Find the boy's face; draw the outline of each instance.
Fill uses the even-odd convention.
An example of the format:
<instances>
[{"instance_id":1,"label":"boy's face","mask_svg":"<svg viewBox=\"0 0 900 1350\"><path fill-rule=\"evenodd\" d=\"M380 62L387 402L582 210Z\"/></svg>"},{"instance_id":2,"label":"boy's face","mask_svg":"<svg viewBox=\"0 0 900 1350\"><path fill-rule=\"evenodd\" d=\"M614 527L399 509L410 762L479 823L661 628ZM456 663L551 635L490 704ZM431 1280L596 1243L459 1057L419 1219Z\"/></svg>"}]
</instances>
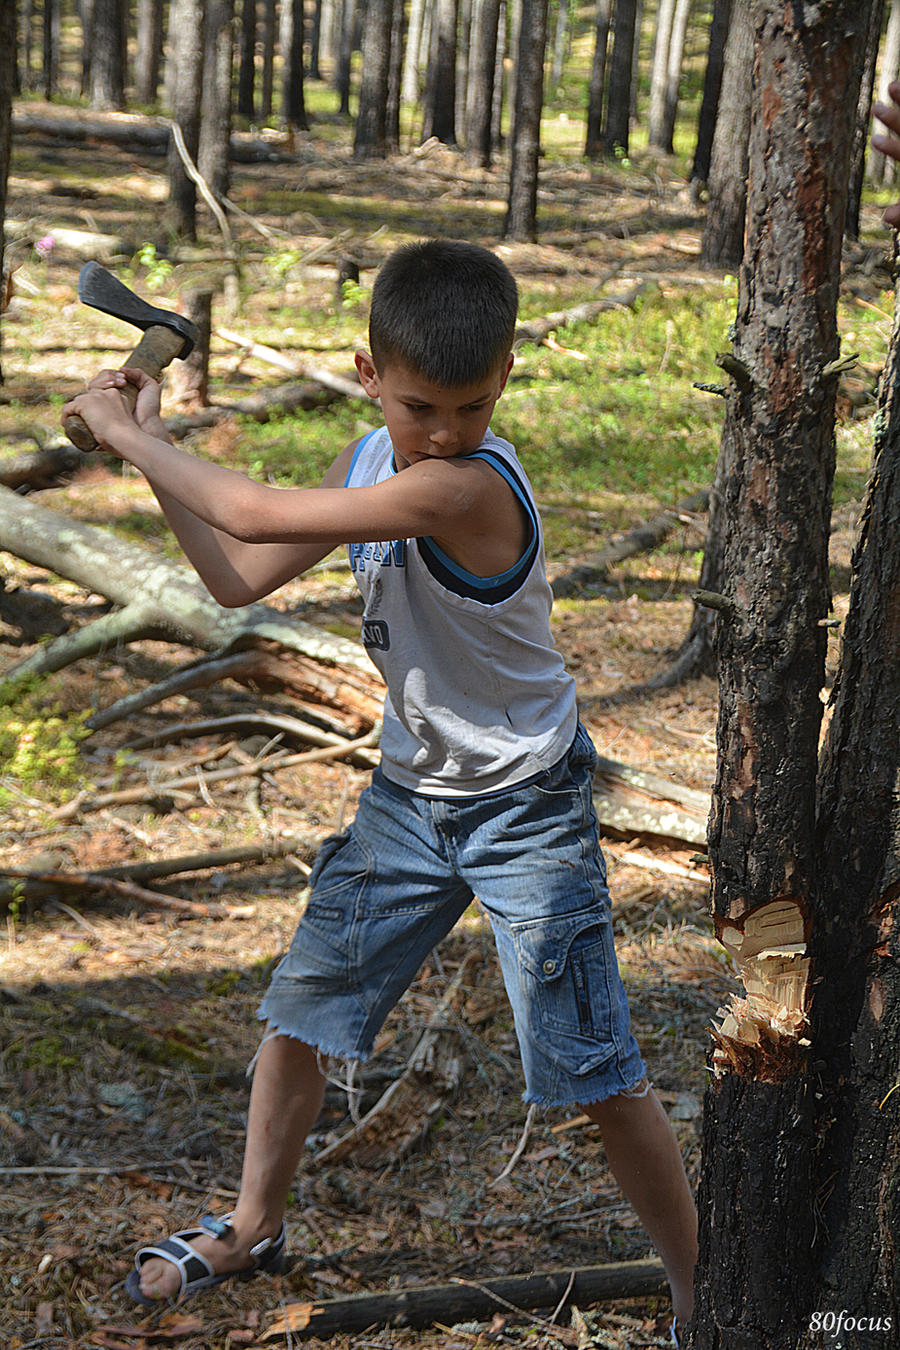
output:
<instances>
[{"instance_id":1,"label":"boy's face","mask_svg":"<svg viewBox=\"0 0 900 1350\"><path fill-rule=\"evenodd\" d=\"M511 354L500 368L485 379L469 385L450 388L436 385L402 365L389 364L379 374L368 352L360 351L356 353L356 363L362 385L370 396L380 398L385 421L392 440L398 470L428 458L448 458L466 455L477 449L489 424L493 409L505 386L513 359Z\"/></svg>"}]
</instances>

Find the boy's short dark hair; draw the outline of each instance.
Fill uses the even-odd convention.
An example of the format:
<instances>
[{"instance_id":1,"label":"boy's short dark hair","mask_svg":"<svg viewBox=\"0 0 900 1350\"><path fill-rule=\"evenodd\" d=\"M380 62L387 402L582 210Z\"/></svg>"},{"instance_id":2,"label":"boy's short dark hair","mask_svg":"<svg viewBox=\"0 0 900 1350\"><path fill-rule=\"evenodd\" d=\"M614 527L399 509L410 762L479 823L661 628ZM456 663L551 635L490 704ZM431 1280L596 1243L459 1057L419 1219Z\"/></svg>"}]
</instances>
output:
<instances>
[{"instance_id":1,"label":"boy's short dark hair","mask_svg":"<svg viewBox=\"0 0 900 1350\"><path fill-rule=\"evenodd\" d=\"M379 373L392 362L404 365L436 385L452 388L480 382L500 367L513 348L518 300L516 282L503 262L487 249L466 242L431 240L399 247L385 262L377 275L372 296L369 330L371 356Z\"/></svg>"}]
</instances>

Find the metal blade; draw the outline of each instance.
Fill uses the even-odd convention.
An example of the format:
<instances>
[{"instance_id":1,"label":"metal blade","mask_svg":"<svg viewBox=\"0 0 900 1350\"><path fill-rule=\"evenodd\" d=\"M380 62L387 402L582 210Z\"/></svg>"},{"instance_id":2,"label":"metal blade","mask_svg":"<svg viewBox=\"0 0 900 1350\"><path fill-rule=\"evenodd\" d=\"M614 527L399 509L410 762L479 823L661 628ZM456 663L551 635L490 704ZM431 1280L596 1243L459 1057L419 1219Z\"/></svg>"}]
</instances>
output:
<instances>
[{"instance_id":1,"label":"metal blade","mask_svg":"<svg viewBox=\"0 0 900 1350\"><path fill-rule=\"evenodd\" d=\"M82 266L78 282L78 296L83 303L144 330L156 326L169 328L181 336L185 343L179 355L182 360L189 355L195 345L198 335L197 327L185 316L155 307L139 297L96 261L91 261Z\"/></svg>"}]
</instances>

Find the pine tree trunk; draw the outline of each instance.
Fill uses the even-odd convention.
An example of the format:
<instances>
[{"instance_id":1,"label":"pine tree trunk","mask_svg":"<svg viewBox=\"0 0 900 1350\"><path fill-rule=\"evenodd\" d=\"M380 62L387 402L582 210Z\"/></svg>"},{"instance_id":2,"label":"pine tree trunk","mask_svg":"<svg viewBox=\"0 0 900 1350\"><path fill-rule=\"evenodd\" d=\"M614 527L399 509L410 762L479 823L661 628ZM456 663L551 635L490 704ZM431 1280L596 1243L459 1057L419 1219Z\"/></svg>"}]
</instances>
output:
<instances>
[{"instance_id":1,"label":"pine tree trunk","mask_svg":"<svg viewBox=\"0 0 900 1350\"><path fill-rule=\"evenodd\" d=\"M604 135L604 149L607 154L628 154L633 68L633 57L636 35L637 0L616 0L612 52L609 65L609 80L606 123Z\"/></svg>"},{"instance_id":2,"label":"pine tree trunk","mask_svg":"<svg viewBox=\"0 0 900 1350\"><path fill-rule=\"evenodd\" d=\"M387 106L389 87L394 0L369 0L362 37L361 81L354 144L354 157L361 159L384 159L388 153L387 138Z\"/></svg>"},{"instance_id":3,"label":"pine tree trunk","mask_svg":"<svg viewBox=\"0 0 900 1350\"><path fill-rule=\"evenodd\" d=\"M204 47L200 132L198 150L198 167L216 197L220 199L227 195L229 188L229 152L231 129L234 28L234 0L207 0Z\"/></svg>"},{"instance_id":4,"label":"pine tree trunk","mask_svg":"<svg viewBox=\"0 0 900 1350\"><path fill-rule=\"evenodd\" d=\"M339 95L341 113L347 115L350 107L351 67L357 16L357 0L343 0L343 7L339 57L335 73L335 86Z\"/></svg>"},{"instance_id":5,"label":"pine tree trunk","mask_svg":"<svg viewBox=\"0 0 900 1350\"><path fill-rule=\"evenodd\" d=\"M843 631L841 668L833 715L820 768L818 837L821 859L821 884L813 924L814 960L828 998L817 997L813 1007L814 1036L825 1085L821 1114L830 1123L821 1164L822 1175L834 1178L822 1212L822 1285L840 1293L833 1307L877 1317L893 1316L894 1340L898 1323L898 1273L894 1251L900 1224L900 1130L897 1125L897 1066L900 1061L900 921L896 902L900 889L900 670L900 552L896 526L900 497L900 302L898 292L887 363L881 380L873 468L854 560L849 612ZM847 1346L889 1344L891 1337L881 1334L843 1340Z\"/></svg>"},{"instance_id":6,"label":"pine tree trunk","mask_svg":"<svg viewBox=\"0 0 900 1350\"><path fill-rule=\"evenodd\" d=\"M403 0L393 0L392 9L391 50L388 74L388 83L385 136L388 153L399 153L400 145L401 86L406 30L406 10Z\"/></svg>"},{"instance_id":7,"label":"pine tree trunk","mask_svg":"<svg viewBox=\"0 0 900 1350\"><path fill-rule=\"evenodd\" d=\"M570 0L559 0L558 4L552 50L552 60L550 84L554 95L562 77L566 58L570 45Z\"/></svg>"},{"instance_id":8,"label":"pine tree trunk","mask_svg":"<svg viewBox=\"0 0 900 1350\"><path fill-rule=\"evenodd\" d=\"M594 48L588 90L588 100L586 120L585 156L591 159L598 159L603 153L603 109L612 0L597 0Z\"/></svg>"},{"instance_id":9,"label":"pine tree trunk","mask_svg":"<svg viewBox=\"0 0 900 1350\"><path fill-rule=\"evenodd\" d=\"M501 7L500 0L476 0L473 16L465 130L466 157L469 163L485 168L490 166L492 150L492 114L499 20Z\"/></svg>"},{"instance_id":10,"label":"pine tree trunk","mask_svg":"<svg viewBox=\"0 0 900 1350\"><path fill-rule=\"evenodd\" d=\"M723 75L725 49L732 15L732 0L715 0L709 30L709 43L702 98L698 122L697 138L691 174L691 182L705 185L710 172L710 161Z\"/></svg>"},{"instance_id":11,"label":"pine tree trunk","mask_svg":"<svg viewBox=\"0 0 900 1350\"><path fill-rule=\"evenodd\" d=\"M151 105L155 103L157 98L162 64L163 42L163 0L140 0L137 18L137 38L135 72L135 92L138 102Z\"/></svg>"},{"instance_id":12,"label":"pine tree trunk","mask_svg":"<svg viewBox=\"0 0 900 1350\"><path fill-rule=\"evenodd\" d=\"M408 39L403 68L402 85L402 100L412 105L418 101L420 88L420 70L419 55L425 18L425 0L411 0L409 18Z\"/></svg>"},{"instance_id":13,"label":"pine tree trunk","mask_svg":"<svg viewBox=\"0 0 900 1350\"><path fill-rule=\"evenodd\" d=\"M675 0L660 0L657 14L655 38L651 74L648 125L648 145L665 150L664 139L665 112L668 83L668 65L675 10Z\"/></svg>"},{"instance_id":14,"label":"pine tree trunk","mask_svg":"<svg viewBox=\"0 0 900 1350\"><path fill-rule=\"evenodd\" d=\"M203 66L203 0L171 0L170 15L170 44L172 67L172 117L180 126L188 153L196 164L199 143L201 87ZM181 238L192 240L196 237L196 186L188 175L172 139L168 153L169 199L168 210L170 228Z\"/></svg>"},{"instance_id":15,"label":"pine tree trunk","mask_svg":"<svg viewBox=\"0 0 900 1350\"><path fill-rule=\"evenodd\" d=\"M43 90L45 99L49 101L56 96L59 74L60 44L60 0L43 0Z\"/></svg>"},{"instance_id":16,"label":"pine tree trunk","mask_svg":"<svg viewBox=\"0 0 900 1350\"><path fill-rule=\"evenodd\" d=\"M8 4L0 7L0 279L4 278L4 227L12 138L12 97L17 44L16 21L16 5ZM3 384L3 372L0 366L0 384ZM2 315L0 315L0 334L2 334Z\"/></svg>"},{"instance_id":17,"label":"pine tree trunk","mask_svg":"<svg viewBox=\"0 0 900 1350\"><path fill-rule=\"evenodd\" d=\"M240 54L237 97L237 111L240 116L253 120L255 108L255 53L257 33L257 11L256 0L242 0L241 11Z\"/></svg>"},{"instance_id":18,"label":"pine tree trunk","mask_svg":"<svg viewBox=\"0 0 900 1350\"><path fill-rule=\"evenodd\" d=\"M433 137L448 145L456 145L456 58L458 9L457 0L433 0L434 7L429 65L426 83L423 140Z\"/></svg>"},{"instance_id":19,"label":"pine tree trunk","mask_svg":"<svg viewBox=\"0 0 900 1350\"><path fill-rule=\"evenodd\" d=\"M828 548L834 453L834 378L825 368L839 353L836 310L859 51L867 23L854 0L798 8L787 0L756 0L747 243L741 274L726 431L733 456L725 494L724 590L731 607L719 621L719 758L709 831L714 913L718 936L745 959L776 1011L754 1041L740 1030L751 1023L745 1004L733 999L719 1027L704 1115L697 1305L688 1343L695 1350L795 1350L810 1344L808 1330L819 1293L813 1240L819 1191L817 1063L807 1058L809 1029L803 1022L809 991L803 959L817 884L815 789L826 631L820 624L830 610ZM753 937L756 924L774 915L780 920L772 936ZM785 966L798 988L799 1011L792 1015ZM787 956L755 955L786 943Z\"/></svg>"},{"instance_id":20,"label":"pine tree trunk","mask_svg":"<svg viewBox=\"0 0 900 1350\"><path fill-rule=\"evenodd\" d=\"M690 15L692 0L677 0L670 42L666 76L661 148L668 154L674 153L674 133L676 123L688 22Z\"/></svg>"},{"instance_id":21,"label":"pine tree trunk","mask_svg":"<svg viewBox=\"0 0 900 1350\"><path fill-rule=\"evenodd\" d=\"M543 66L548 8L547 0L524 0L517 63L516 97L507 213L504 231L505 239L535 242L537 237L537 194L540 148L540 126L543 101Z\"/></svg>"},{"instance_id":22,"label":"pine tree trunk","mask_svg":"<svg viewBox=\"0 0 900 1350\"><path fill-rule=\"evenodd\" d=\"M276 0L263 0L264 27L263 42L262 83L260 105L260 116L263 121L268 120L273 111L274 69L275 53L277 34L277 19Z\"/></svg>"},{"instance_id":23,"label":"pine tree trunk","mask_svg":"<svg viewBox=\"0 0 900 1350\"><path fill-rule=\"evenodd\" d=\"M750 127L750 102L752 82L748 77L753 58L753 32L750 14L751 0L734 0L730 28L725 51L724 68L711 156L709 179L709 204L701 251L701 260L705 266L736 267L742 258L748 170L747 151Z\"/></svg>"}]
</instances>

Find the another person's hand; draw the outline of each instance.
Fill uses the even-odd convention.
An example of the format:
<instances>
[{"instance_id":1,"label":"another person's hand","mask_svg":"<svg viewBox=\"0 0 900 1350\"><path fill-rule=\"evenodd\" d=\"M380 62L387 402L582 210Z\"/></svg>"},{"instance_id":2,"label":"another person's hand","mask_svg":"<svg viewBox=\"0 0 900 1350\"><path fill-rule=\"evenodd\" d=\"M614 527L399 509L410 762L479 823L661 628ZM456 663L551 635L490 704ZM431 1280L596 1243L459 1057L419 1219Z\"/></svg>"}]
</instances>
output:
<instances>
[{"instance_id":1,"label":"another person's hand","mask_svg":"<svg viewBox=\"0 0 900 1350\"><path fill-rule=\"evenodd\" d=\"M892 82L888 88L891 104L875 103L872 110L874 116L888 128L889 134L877 133L872 136L871 143L874 149L900 163L900 82ZM900 228L900 201L885 210L882 217L885 224Z\"/></svg>"}]
</instances>

